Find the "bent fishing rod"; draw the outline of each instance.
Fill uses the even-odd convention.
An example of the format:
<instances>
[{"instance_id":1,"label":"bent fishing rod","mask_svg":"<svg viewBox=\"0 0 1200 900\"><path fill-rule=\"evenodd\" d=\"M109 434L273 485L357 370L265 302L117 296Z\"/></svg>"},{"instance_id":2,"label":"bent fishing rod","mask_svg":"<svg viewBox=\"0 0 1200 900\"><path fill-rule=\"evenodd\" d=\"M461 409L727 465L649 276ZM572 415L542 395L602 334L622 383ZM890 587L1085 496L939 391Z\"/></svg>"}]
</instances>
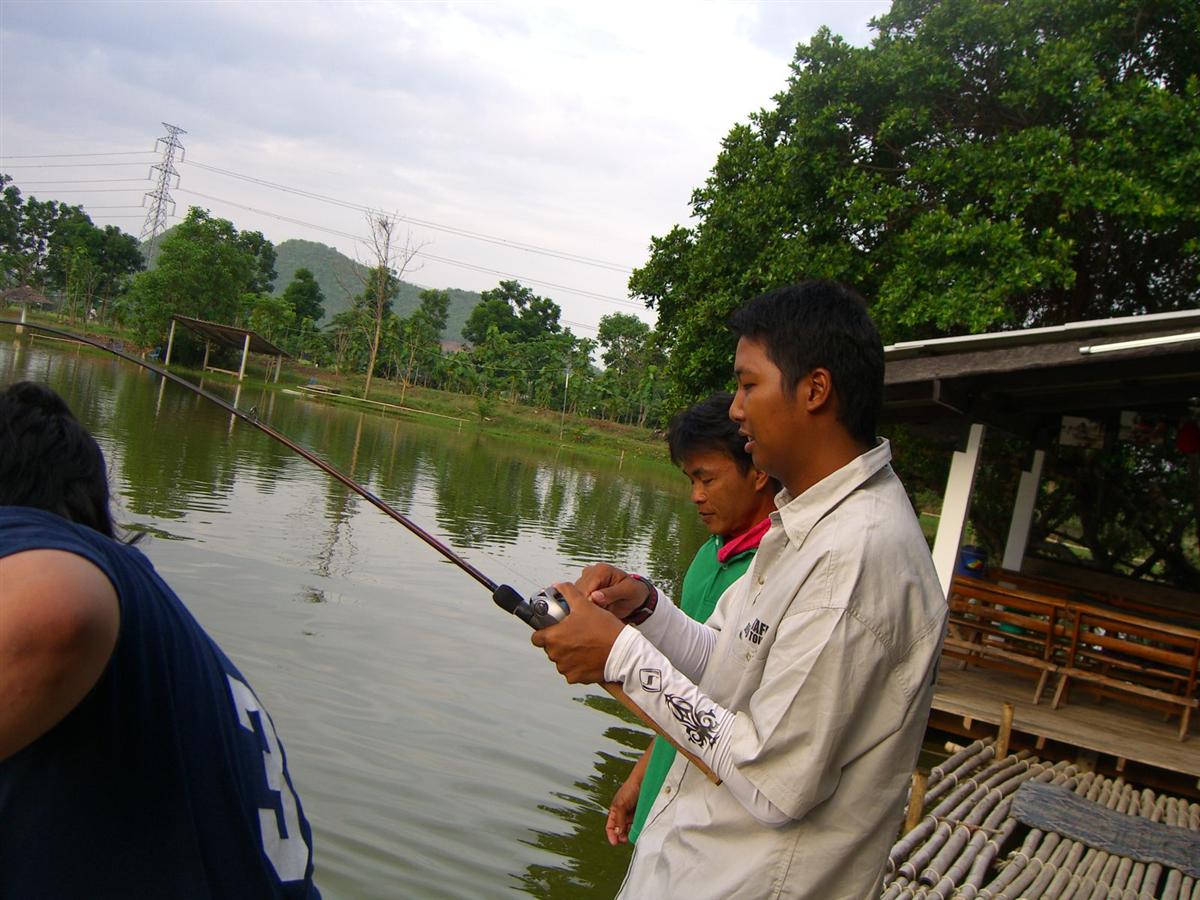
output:
<instances>
[{"instance_id":1,"label":"bent fishing rod","mask_svg":"<svg viewBox=\"0 0 1200 900\"><path fill-rule=\"evenodd\" d=\"M493 580L443 542L338 468L295 442L263 421L252 411L244 411L200 386L144 359L97 339L50 326L0 318L0 325L10 325L52 335L99 349L156 374L208 400L287 447L366 500L424 542L487 589L498 606L536 629L556 624L569 613L569 605L558 591L550 587L527 599L511 586ZM601 687L693 762L716 784L721 782L705 762L670 736L630 698L619 684L602 682Z\"/></svg>"},{"instance_id":2,"label":"bent fishing rod","mask_svg":"<svg viewBox=\"0 0 1200 900\"><path fill-rule=\"evenodd\" d=\"M150 371L203 397L261 431L321 469L403 526L469 575L490 591L495 591L499 585L441 541L365 487L328 462L296 443L258 418L256 414L242 410L198 385L144 359L90 337L43 325L0 318L0 324L12 325L50 334L81 343L106 351Z\"/></svg>"}]
</instances>

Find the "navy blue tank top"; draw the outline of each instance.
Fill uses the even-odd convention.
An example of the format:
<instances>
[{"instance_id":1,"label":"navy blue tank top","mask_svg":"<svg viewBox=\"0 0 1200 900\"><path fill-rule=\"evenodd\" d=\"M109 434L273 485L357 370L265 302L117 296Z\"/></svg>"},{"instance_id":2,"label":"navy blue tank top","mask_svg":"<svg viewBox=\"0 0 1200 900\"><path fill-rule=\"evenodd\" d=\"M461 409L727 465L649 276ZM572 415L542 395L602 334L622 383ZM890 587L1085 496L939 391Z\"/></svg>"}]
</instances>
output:
<instances>
[{"instance_id":1,"label":"navy blue tank top","mask_svg":"<svg viewBox=\"0 0 1200 900\"><path fill-rule=\"evenodd\" d=\"M34 549L58 549L81 556L102 570L115 587L120 607L120 625L113 656L93 689L57 726L0 764L0 898L237 898L314 898L311 831L289 777L284 753L269 717L242 675L199 625L141 552L55 515L22 507L0 507L0 557Z\"/></svg>"}]
</instances>

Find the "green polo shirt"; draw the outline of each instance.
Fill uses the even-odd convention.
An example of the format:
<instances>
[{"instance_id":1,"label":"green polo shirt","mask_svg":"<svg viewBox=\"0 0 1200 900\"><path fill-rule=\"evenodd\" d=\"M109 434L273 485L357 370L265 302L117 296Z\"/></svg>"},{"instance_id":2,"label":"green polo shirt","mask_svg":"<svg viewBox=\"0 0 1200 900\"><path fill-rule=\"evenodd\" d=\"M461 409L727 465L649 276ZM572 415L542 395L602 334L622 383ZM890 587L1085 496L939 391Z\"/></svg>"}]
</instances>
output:
<instances>
[{"instance_id":1,"label":"green polo shirt","mask_svg":"<svg viewBox=\"0 0 1200 900\"><path fill-rule=\"evenodd\" d=\"M756 548L748 549L733 556L723 564L718 561L717 554L723 541L714 535L698 550L683 580L680 609L694 619L703 623L710 617L721 595L748 569ZM640 790L634 818L629 835L630 842L636 842L649 811L675 758L676 749L667 742L656 737L653 743L653 749Z\"/></svg>"}]
</instances>

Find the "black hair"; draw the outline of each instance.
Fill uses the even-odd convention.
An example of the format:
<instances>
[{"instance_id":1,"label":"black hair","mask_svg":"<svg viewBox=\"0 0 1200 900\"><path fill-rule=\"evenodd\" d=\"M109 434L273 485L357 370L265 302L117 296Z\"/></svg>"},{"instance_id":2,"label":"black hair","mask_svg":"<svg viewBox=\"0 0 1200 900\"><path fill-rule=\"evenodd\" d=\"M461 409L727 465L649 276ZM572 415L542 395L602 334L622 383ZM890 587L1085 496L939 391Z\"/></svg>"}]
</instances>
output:
<instances>
[{"instance_id":1,"label":"black hair","mask_svg":"<svg viewBox=\"0 0 1200 900\"><path fill-rule=\"evenodd\" d=\"M830 371L836 393L838 420L854 439L868 446L873 445L882 404L884 363L882 342L862 297L846 286L830 281L813 280L781 288L751 299L732 314L730 324L736 335L763 342L768 357L781 371L783 386L793 392L801 380L817 367Z\"/></svg>"},{"instance_id":2,"label":"black hair","mask_svg":"<svg viewBox=\"0 0 1200 900\"><path fill-rule=\"evenodd\" d=\"M677 465L682 465L684 459L696 451L715 450L727 453L735 462L744 475L753 465L751 456L745 451L745 438L739 434L739 427L729 418L729 410L734 396L727 392L717 392L698 404L677 413L671 420L668 430L668 445L672 461Z\"/></svg>"},{"instance_id":3,"label":"black hair","mask_svg":"<svg viewBox=\"0 0 1200 900\"><path fill-rule=\"evenodd\" d=\"M115 537L109 506L109 490L104 456L95 439L78 421L62 398L47 386L25 381L14 383L0 394L0 504L39 508L91 528L111 538Z\"/></svg>"}]
</instances>

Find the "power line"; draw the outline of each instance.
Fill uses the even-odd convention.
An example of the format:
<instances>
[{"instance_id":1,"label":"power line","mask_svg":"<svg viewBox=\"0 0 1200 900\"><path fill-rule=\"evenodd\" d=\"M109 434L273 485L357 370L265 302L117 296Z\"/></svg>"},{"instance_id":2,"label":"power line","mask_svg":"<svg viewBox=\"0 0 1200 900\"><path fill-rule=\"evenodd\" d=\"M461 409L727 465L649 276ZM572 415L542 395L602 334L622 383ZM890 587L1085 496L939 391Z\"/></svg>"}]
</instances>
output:
<instances>
[{"instance_id":1,"label":"power line","mask_svg":"<svg viewBox=\"0 0 1200 900\"><path fill-rule=\"evenodd\" d=\"M72 190L72 193L96 193L115 192L138 193L143 193L140 188L131 187L129 188L77 188Z\"/></svg>"},{"instance_id":2,"label":"power line","mask_svg":"<svg viewBox=\"0 0 1200 900\"><path fill-rule=\"evenodd\" d=\"M22 155L0 155L0 159L34 159L80 157L88 157L122 155L154 155L156 151L121 151L78 153L57 153Z\"/></svg>"},{"instance_id":3,"label":"power line","mask_svg":"<svg viewBox=\"0 0 1200 900\"><path fill-rule=\"evenodd\" d=\"M633 271L630 266L581 254L577 254L488 234L428 220L396 214L398 220L446 233L559 259L624 273ZM365 213L374 212L372 207L275 182L227 169L181 158L179 163L296 195ZM52 154L20 156L0 156L0 159L36 159L66 157L84 157L118 155L150 154L154 151L115 151L111 153ZM96 162L92 163L47 163L17 164L8 168L36 168L114 166L129 166L141 163Z\"/></svg>"},{"instance_id":4,"label":"power line","mask_svg":"<svg viewBox=\"0 0 1200 900\"><path fill-rule=\"evenodd\" d=\"M631 271L628 266L577 254L564 252L443 224L396 214L399 220L452 234L537 254L621 272ZM159 172L159 186L145 195L155 201L146 217L147 228L152 227L152 214L160 229L166 218L180 218L173 213L164 213L159 210L160 201L173 204L169 192L169 181L172 176L178 185L179 174L172 166L174 149L183 150L177 137L183 130L164 123L169 135L155 144L164 144L164 160L150 169ZM560 290L600 301L642 309L642 304L629 300L419 251L418 255L429 260L460 268ZM222 168L180 158L179 163L318 201L361 212L372 212L370 207ZM203 193L176 187L182 192L362 243L363 236L319 225ZM109 153L51 154L16 156L0 156L0 159L39 159L65 157L89 157L119 155L148 155L154 151L114 151ZM25 184L51 185L147 182L148 178L91 179L30 182ZM58 163L19 164L9 168L40 168L138 165L142 163L89 162L76 164ZM130 192L136 189L74 188L77 193ZM136 208L113 206L94 209ZM108 216L108 218L135 218L131 216ZM574 322L578 327L593 328Z\"/></svg>"},{"instance_id":5,"label":"power line","mask_svg":"<svg viewBox=\"0 0 1200 900\"><path fill-rule=\"evenodd\" d=\"M426 259L486 274L496 275L521 281L523 283L539 285L565 291L605 302L641 309L641 305L636 302L594 292L464 262L419 251L417 255ZM346 238L362 243L366 240L362 235L358 235L290 217L259 208L245 205L219 197L192 190L179 188L178 193L200 197L273 218L319 231Z\"/></svg>"},{"instance_id":6,"label":"power line","mask_svg":"<svg viewBox=\"0 0 1200 900\"><path fill-rule=\"evenodd\" d=\"M396 218L405 222L460 236L560 259L625 273L632 272L631 267L622 264L535 245L422 219L397 214ZM190 160L184 164L208 171L300 196L357 211L368 213L374 211L371 207L244 174Z\"/></svg>"},{"instance_id":7,"label":"power line","mask_svg":"<svg viewBox=\"0 0 1200 900\"><path fill-rule=\"evenodd\" d=\"M421 250L418 255L430 260L464 268L486 274L491 274L578 294L590 298L640 309L641 305L634 301L614 297L542 280L535 279L520 275L434 255Z\"/></svg>"},{"instance_id":8,"label":"power line","mask_svg":"<svg viewBox=\"0 0 1200 900\"><path fill-rule=\"evenodd\" d=\"M112 185L119 181L138 181L142 182L149 181L149 178L86 178L72 181L24 181L17 187L28 187L31 185Z\"/></svg>"},{"instance_id":9,"label":"power line","mask_svg":"<svg viewBox=\"0 0 1200 900\"><path fill-rule=\"evenodd\" d=\"M30 164L22 163L14 165L7 165L6 168L80 168L103 167L118 167L145 166L148 161L142 162L103 162L81 163L44 163Z\"/></svg>"}]
</instances>

